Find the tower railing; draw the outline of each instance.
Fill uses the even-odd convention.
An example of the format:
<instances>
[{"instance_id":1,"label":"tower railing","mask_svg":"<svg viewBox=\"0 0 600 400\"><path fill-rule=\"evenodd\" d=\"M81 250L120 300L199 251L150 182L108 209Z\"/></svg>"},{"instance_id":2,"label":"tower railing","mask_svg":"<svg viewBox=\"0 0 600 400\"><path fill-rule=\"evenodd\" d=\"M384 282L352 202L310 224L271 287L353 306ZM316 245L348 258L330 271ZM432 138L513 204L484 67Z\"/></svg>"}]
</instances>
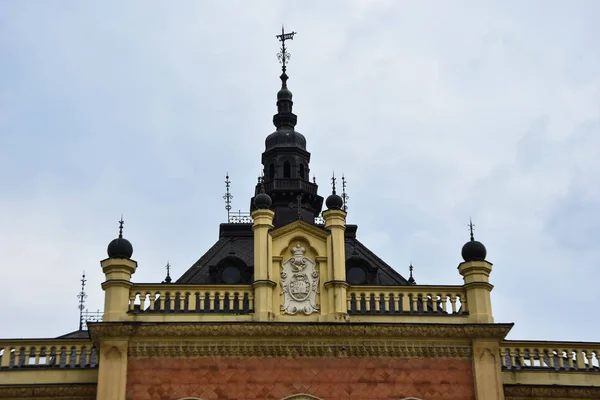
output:
<instances>
[{"instance_id":1,"label":"tower railing","mask_svg":"<svg viewBox=\"0 0 600 400\"><path fill-rule=\"evenodd\" d=\"M317 194L317 185L308 181L303 180L294 178L276 178L264 182L264 188L267 193L273 190L291 190L289 189L304 191L310 194Z\"/></svg>"}]
</instances>

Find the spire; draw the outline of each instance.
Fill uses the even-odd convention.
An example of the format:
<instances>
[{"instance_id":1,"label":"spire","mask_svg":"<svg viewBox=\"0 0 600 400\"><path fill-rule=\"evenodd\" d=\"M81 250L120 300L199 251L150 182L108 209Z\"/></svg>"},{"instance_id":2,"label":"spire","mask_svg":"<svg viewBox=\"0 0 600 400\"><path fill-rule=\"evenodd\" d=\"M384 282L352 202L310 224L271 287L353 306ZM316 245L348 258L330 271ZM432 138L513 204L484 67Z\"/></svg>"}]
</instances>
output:
<instances>
[{"instance_id":1,"label":"spire","mask_svg":"<svg viewBox=\"0 0 600 400\"><path fill-rule=\"evenodd\" d=\"M297 116L292 113L292 106L293 104L291 91L287 88L287 81L289 78L286 72L287 68L287 63L291 57L290 53L287 52L287 48L285 44L286 40L292 40L296 32L286 33L282 25L282 31L280 35L276 35L276 37L281 43L280 51L277 55L277 57L282 66L282 73L280 77L282 84L281 88L277 95L277 103L278 113L273 118L273 122L278 130L289 129L293 129L297 122Z\"/></svg>"},{"instance_id":2,"label":"spire","mask_svg":"<svg viewBox=\"0 0 600 400\"><path fill-rule=\"evenodd\" d=\"M81 290L79 294L77 296L79 300L79 304L78 307L80 311L79 314L79 331L83 330L83 322L84 317L83 314L85 307L85 299L87 298L87 294L85 292L85 286L87 281L86 279L85 270L82 275L81 282Z\"/></svg>"},{"instance_id":3,"label":"spire","mask_svg":"<svg viewBox=\"0 0 600 400\"><path fill-rule=\"evenodd\" d=\"M409 266L409 270L410 274L408 281L411 285L415 285L416 283L416 282L413 276L413 271L414 267L412 265L412 261Z\"/></svg>"},{"instance_id":4,"label":"spire","mask_svg":"<svg viewBox=\"0 0 600 400\"><path fill-rule=\"evenodd\" d=\"M485 246L480 242L475 240L473 232L475 224L474 226L470 217L470 221L468 225L470 232L470 240L463 247L461 251L462 256L465 261L476 261L485 260L487 253Z\"/></svg>"},{"instance_id":5,"label":"spire","mask_svg":"<svg viewBox=\"0 0 600 400\"><path fill-rule=\"evenodd\" d=\"M172 280L170 276L170 269L171 267L169 262L168 261L165 267L166 269L166 276L164 281L162 282L167 284L172 282Z\"/></svg>"}]
</instances>

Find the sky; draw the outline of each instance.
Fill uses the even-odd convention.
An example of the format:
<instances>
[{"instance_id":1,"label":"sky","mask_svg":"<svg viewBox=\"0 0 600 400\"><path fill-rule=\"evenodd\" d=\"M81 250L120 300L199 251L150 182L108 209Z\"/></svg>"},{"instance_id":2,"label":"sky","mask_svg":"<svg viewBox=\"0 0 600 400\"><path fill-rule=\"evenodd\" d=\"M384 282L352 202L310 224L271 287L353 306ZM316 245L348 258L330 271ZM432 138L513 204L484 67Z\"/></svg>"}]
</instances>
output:
<instances>
[{"instance_id":1,"label":"sky","mask_svg":"<svg viewBox=\"0 0 600 400\"><path fill-rule=\"evenodd\" d=\"M138 267L133 282L161 282L168 260L174 277L182 275L218 238L218 225L227 219L223 197L227 171L232 179L233 209L247 211L258 173L265 139L271 131L280 71L276 56L281 25L298 33L289 45L288 87L293 91L299 131L304 134L321 196L328 195L331 172L345 175L348 183L348 223L358 224L358 238L405 277L412 262L418 284L460 285L460 249L468 239L468 218L473 217L476 238L485 244L492 264L492 305L496 322L515 322L509 339L599 341L600 319L596 315L600 277L600 104L599 1L326 1L281 2L267 1L90 2L0 1L0 252L2 259L0 337L54 337L77 329L79 280L84 270L88 279L86 306L90 311L103 308L101 259L106 258L106 246L118 233L118 219L124 214L125 236L132 242Z\"/></svg>"}]
</instances>

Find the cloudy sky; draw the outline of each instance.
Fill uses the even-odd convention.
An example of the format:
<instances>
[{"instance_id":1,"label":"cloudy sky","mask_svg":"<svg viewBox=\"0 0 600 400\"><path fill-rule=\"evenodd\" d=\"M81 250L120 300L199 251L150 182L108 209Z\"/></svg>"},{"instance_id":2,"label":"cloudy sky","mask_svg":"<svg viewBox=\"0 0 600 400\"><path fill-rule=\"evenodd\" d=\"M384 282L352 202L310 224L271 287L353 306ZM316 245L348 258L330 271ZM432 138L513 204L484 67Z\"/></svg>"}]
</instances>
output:
<instances>
[{"instance_id":1,"label":"cloudy sky","mask_svg":"<svg viewBox=\"0 0 600 400\"><path fill-rule=\"evenodd\" d=\"M598 341L600 324L597 314L600 273L600 56L598 52L600 1L405 2L373 1L231 2L92 2L0 1L0 253L2 257L0 337L53 337L78 328L77 292L82 271L89 277L87 307L103 308L101 259L105 258L107 243L116 236L119 217L123 213L139 267L133 279L138 282L160 282L167 260L178 277L217 240L218 226L226 217L223 200L225 172L231 174L234 209L247 210L258 172L265 138L273 129L271 122L279 86L276 36L282 24L299 33L290 44L289 87L293 91L299 131L305 134L312 157L311 167L325 196L331 171L348 176L349 222L359 224L358 238L404 275L411 260L419 284L462 284L457 269L470 215L494 265L492 298L496 322L516 322L509 338Z\"/></svg>"}]
</instances>

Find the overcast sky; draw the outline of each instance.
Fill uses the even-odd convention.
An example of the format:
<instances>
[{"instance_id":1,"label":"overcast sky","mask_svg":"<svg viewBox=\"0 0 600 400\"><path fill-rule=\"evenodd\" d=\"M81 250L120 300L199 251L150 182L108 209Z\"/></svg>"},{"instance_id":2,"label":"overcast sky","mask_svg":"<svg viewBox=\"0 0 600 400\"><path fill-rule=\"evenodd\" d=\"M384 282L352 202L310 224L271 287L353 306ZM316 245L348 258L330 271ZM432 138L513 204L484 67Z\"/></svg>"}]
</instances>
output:
<instances>
[{"instance_id":1,"label":"overcast sky","mask_svg":"<svg viewBox=\"0 0 600 400\"><path fill-rule=\"evenodd\" d=\"M491 277L495 321L515 323L510 339L599 341L598 294L600 285L600 55L598 51L600 1L419 1L186 2L108 1L96 2L0 1L0 253L2 257L0 337L52 337L77 329L79 280L84 269L88 278L88 308L103 308L101 260L106 257L106 245L116 236L121 213L139 265L133 281L158 282L164 278L164 266L169 260L177 278L218 239L218 224L226 220L223 198L225 172L231 174L234 209L247 210L259 170L265 137L271 132L279 75L277 34L283 25L299 33L290 44L289 86L294 94L294 110L312 156L311 166L324 197L332 171L348 177L348 222L359 224L358 238L403 275L412 260L418 284L462 284L457 269L470 215L494 265Z\"/></svg>"}]
</instances>

